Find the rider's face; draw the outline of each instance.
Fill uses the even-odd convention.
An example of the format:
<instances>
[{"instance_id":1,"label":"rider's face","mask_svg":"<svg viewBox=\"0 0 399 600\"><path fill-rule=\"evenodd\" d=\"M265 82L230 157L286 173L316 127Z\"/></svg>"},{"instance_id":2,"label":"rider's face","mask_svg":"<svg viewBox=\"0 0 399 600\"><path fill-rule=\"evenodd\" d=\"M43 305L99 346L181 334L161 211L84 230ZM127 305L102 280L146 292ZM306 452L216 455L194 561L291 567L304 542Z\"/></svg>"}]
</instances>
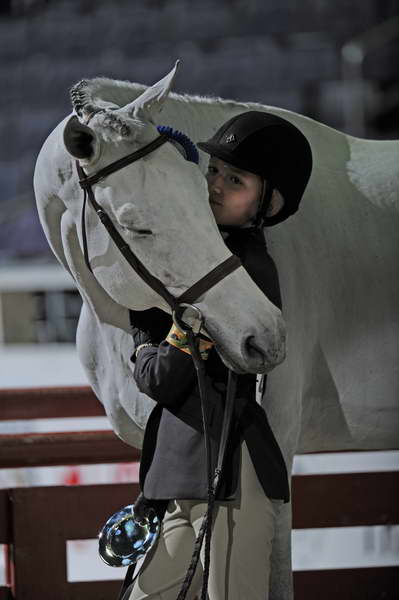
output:
<instances>
[{"instance_id":1,"label":"rider's face","mask_svg":"<svg viewBox=\"0 0 399 600\"><path fill-rule=\"evenodd\" d=\"M209 199L211 207L217 223L221 225L244 225L255 215L257 211L262 189L262 179L257 175L250 172L239 169L211 155L206 176L208 185Z\"/></svg>"}]
</instances>

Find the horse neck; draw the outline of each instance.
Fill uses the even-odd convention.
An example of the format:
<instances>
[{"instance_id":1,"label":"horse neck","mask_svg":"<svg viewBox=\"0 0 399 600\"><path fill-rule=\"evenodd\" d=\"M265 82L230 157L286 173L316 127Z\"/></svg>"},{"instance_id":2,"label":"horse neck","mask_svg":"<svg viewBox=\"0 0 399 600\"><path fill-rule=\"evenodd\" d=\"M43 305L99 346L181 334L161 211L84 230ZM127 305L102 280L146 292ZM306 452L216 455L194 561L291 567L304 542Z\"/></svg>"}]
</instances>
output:
<instances>
[{"instance_id":1,"label":"horse neck","mask_svg":"<svg viewBox=\"0 0 399 600\"><path fill-rule=\"evenodd\" d=\"M350 181L357 189L364 196L373 204L382 208L389 207L398 210L399 206L397 191L399 187L399 173L397 167L399 160L399 140L367 140L348 136L350 156L346 166Z\"/></svg>"}]
</instances>

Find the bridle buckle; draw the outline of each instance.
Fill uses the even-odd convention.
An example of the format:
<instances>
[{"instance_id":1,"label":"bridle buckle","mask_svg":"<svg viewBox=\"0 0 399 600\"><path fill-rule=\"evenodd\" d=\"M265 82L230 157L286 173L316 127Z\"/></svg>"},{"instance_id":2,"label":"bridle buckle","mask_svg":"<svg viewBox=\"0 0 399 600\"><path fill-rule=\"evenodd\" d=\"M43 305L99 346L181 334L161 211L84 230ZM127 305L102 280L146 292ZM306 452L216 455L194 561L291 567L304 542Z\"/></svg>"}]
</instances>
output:
<instances>
[{"instance_id":1,"label":"bridle buckle","mask_svg":"<svg viewBox=\"0 0 399 600\"><path fill-rule=\"evenodd\" d=\"M204 324L204 318L200 309L196 306L192 304L186 303L180 303L172 312L172 318L175 325L186 334L192 331L194 335L198 335L200 331ZM188 312L186 318L190 322L183 321L183 315Z\"/></svg>"}]
</instances>

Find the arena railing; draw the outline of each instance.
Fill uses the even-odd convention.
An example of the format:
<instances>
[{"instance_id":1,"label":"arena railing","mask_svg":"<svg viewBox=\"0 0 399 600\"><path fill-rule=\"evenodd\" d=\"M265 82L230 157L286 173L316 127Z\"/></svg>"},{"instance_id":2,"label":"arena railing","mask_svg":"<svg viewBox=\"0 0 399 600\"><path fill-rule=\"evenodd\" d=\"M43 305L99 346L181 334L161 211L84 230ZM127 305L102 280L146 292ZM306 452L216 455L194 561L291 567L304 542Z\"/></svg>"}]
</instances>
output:
<instances>
[{"instance_id":1,"label":"arena railing","mask_svg":"<svg viewBox=\"0 0 399 600\"><path fill-rule=\"evenodd\" d=\"M104 519L121 507L132 502L139 492L138 483L92 485L23 487L0 490L0 541L7 549L7 584L0 587L0 600L94 600L116 598L122 581L105 581L71 582L67 580L67 540L95 539ZM302 474L292 476L292 529L386 525L399 525L399 471L331 474ZM122 442L111 430L46 433L0 434L0 468L9 468L132 462L140 461L140 451ZM399 568L386 566L378 567L293 571L295 600L369 600L374 599L397 600L399 585ZM34 419L104 416L104 409L89 387L49 388L37 389L0 389L0 420L7 421Z\"/></svg>"}]
</instances>

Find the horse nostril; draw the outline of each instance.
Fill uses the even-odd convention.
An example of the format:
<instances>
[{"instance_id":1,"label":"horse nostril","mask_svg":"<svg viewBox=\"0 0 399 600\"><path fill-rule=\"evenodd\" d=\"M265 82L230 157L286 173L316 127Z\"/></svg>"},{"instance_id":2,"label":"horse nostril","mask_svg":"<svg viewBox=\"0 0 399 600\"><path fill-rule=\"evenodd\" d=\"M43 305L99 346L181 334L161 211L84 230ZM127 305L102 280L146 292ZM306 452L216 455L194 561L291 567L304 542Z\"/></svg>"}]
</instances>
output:
<instances>
[{"instance_id":1,"label":"horse nostril","mask_svg":"<svg viewBox=\"0 0 399 600\"><path fill-rule=\"evenodd\" d=\"M265 356L265 355L263 350L256 344L254 335L249 335L246 339L244 343L244 348L245 350L247 355L251 358L256 358L260 359L263 364Z\"/></svg>"}]
</instances>

